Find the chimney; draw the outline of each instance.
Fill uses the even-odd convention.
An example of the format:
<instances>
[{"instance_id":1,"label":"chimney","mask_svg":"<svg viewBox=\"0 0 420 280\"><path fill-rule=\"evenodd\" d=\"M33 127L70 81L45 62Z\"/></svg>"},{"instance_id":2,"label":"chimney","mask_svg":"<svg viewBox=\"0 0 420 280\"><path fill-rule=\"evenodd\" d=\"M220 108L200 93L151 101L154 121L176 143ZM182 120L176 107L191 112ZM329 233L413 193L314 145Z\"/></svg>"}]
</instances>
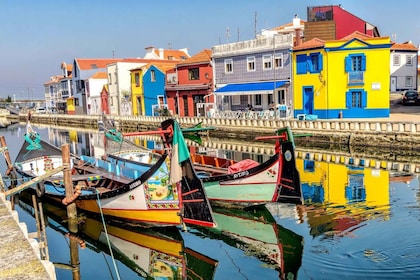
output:
<instances>
[{"instance_id":1,"label":"chimney","mask_svg":"<svg viewBox=\"0 0 420 280\"><path fill-rule=\"evenodd\" d=\"M159 48L159 59L164 59L164 49L163 48Z\"/></svg>"},{"instance_id":2,"label":"chimney","mask_svg":"<svg viewBox=\"0 0 420 280\"><path fill-rule=\"evenodd\" d=\"M295 31L295 46L299 46L302 42L301 31L301 21L297 14L296 14L294 18L293 19L293 27Z\"/></svg>"},{"instance_id":3,"label":"chimney","mask_svg":"<svg viewBox=\"0 0 420 280\"><path fill-rule=\"evenodd\" d=\"M297 46L301 45L302 41L301 34L301 30L300 28L296 28L295 31L295 46Z\"/></svg>"}]
</instances>

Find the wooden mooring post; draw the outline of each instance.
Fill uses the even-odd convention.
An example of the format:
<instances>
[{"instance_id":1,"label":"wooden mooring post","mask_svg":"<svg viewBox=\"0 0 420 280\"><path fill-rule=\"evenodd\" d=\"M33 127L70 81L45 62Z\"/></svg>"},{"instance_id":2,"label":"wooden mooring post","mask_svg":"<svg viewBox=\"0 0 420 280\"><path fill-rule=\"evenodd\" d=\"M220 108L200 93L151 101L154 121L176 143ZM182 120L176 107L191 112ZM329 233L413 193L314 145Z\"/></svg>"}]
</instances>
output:
<instances>
[{"instance_id":1,"label":"wooden mooring post","mask_svg":"<svg viewBox=\"0 0 420 280\"><path fill-rule=\"evenodd\" d=\"M71 179L70 156L70 148L69 144L65 144L61 146L62 150L62 160L64 169L63 171L64 181L66 196L66 200L73 202L67 204L68 228L70 233L69 237L70 245L70 258L72 270L73 280L77 280L80 279L80 267L78 247L79 245L78 239L72 238L72 234L77 234L78 230L77 211L76 204L72 201L72 197L74 192L72 178Z\"/></svg>"}]
</instances>

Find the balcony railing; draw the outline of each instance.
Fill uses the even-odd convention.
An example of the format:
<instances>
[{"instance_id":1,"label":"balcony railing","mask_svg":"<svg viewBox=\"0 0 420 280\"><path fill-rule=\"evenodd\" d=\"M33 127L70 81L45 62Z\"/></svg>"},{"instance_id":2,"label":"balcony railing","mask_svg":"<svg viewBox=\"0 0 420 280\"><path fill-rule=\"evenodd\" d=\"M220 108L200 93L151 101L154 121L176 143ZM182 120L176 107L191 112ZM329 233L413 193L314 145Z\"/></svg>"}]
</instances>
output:
<instances>
[{"instance_id":1,"label":"balcony railing","mask_svg":"<svg viewBox=\"0 0 420 280\"><path fill-rule=\"evenodd\" d=\"M359 85L364 84L364 71L350 71L352 72L348 72L348 85Z\"/></svg>"}]
</instances>

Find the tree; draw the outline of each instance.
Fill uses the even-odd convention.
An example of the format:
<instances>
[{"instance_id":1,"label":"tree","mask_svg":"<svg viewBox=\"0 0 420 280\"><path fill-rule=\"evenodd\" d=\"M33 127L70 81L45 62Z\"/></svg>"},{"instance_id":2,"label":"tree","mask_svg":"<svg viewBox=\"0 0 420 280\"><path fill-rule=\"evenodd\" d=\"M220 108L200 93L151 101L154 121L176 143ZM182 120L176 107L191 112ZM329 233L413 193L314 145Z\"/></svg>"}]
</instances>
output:
<instances>
[{"instance_id":1,"label":"tree","mask_svg":"<svg viewBox=\"0 0 420 280\"><path fill-rule=\"evenodd\" d=\"M9 96L8 96L5 101L8 103L11 103L12 102L12 98Z\"/></svg>"}]
</instances>

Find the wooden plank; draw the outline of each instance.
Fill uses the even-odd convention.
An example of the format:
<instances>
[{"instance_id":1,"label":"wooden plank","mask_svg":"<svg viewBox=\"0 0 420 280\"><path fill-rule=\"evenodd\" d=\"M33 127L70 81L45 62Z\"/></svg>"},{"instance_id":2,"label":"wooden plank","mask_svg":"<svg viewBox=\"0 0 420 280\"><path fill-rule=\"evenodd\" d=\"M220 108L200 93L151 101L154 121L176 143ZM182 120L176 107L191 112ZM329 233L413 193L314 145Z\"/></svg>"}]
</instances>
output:
<instances>
[{"instance_id":1,"label":"wooden plank","mask_svg":"<svg viewBox=\"0 0 420 280\"><path fill-rule=\"evenodd\" d=\"M8 196L13 195L25 189L30 187L34 184L41 182L55 174L56 174L64 170L65 168L64 166L60 166L47 172L44 174L32 179L33 180L31 180L5 192L5 196Z\"/></svg>"}]
</instances>

